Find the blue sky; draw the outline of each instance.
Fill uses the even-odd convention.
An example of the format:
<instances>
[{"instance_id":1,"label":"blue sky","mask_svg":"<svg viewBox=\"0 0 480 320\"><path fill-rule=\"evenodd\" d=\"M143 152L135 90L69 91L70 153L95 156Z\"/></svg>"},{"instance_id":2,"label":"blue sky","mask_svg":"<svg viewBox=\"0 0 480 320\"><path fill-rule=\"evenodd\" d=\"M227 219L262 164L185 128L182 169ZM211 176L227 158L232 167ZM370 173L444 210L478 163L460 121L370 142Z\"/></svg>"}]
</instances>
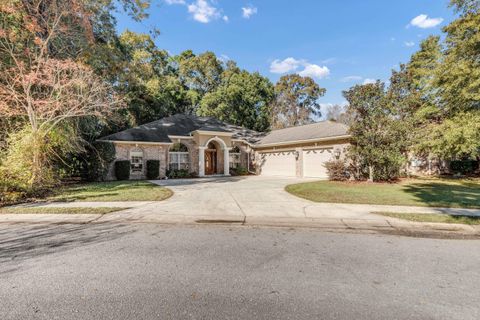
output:
<instances>
[{"instance_id":1,"label":"blue sky","mask_svg":"<svg viewBox=\"0 0 480 320\"><path fill-rule=\"evenodd\" d=\"M282 74L295 72L313 77L320 86L327 89L326 95L320 99L321 104L344 103L341 92L355 84L375 79L388 80L391 70L401 62L406 62L422 40L431 34L441 34L441 28L454 19L452 10L448 6L448 0L277 0L153 0L149 18L139 24L123 15L118 15L118 32L128 29L138 32L146 32L154 26L162 32L156 42L159 47L175 54L191 48L196 53L212 51L218 55L235 60L241 68L259 72L276 82Z\"/></svg>"}]
</instances>

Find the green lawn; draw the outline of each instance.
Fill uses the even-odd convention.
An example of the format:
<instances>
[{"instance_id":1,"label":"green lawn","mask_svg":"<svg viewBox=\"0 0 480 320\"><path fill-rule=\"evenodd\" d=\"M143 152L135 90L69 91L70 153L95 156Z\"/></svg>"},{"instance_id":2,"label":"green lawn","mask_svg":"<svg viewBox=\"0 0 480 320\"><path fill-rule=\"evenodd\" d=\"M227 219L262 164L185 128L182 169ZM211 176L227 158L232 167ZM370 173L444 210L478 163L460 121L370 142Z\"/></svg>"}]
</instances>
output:
<instances>
[{"instance_id":1,"label":"green lawn","mask_svg":"<svg viewBox=\"0 0 480 320\"><path fill-rule=\"evenodd\" d=\"M151 183L146 181L116 181L112 182L102 182L81 184L69 186L62 188L47 200L56 201L160 201L169 198L173 193L171 190Z\"/></svg>"},{"instance_id":2,"label":"green lawn","mask_svg":"<svg viewBox=\"0 0 480 320\"><path fill-rule=\"evenodd\" d=\"M410 179L395 183L338 182L326 181L322 181L296 184L287 186L286 190L292 194L306 199L318 202L347 203L368 204L393 205L429 206L438 207L449 207L480 208L480 179L466 179L462 180L452 179Z\"/></svg>"},{"instance_id":3,"label":"green lawn","mask_svg":"<svg viewBox=\"0 0 480 320\"><path fill-rule=\"evenodd\" d=\"M374 212L378 214L385 216L417 222L442 223L462 224L473 225L480 225L480 217L456 216L452 215L436 214L425 214L403 213Z\"/></svg>"},{"instance_id":4,"label":"green lawn","mask_svg":"<svg viewBox=\"0 0 480 320\"><path fill-rule=\"evenodd\" d=\"M0 214L104 214L124 210L128 209L130 208L115 207L117 208L107 207L97 207L93 208L81 207L6 207L4 208L0 208Z\"/></svg>"}]
</instances>

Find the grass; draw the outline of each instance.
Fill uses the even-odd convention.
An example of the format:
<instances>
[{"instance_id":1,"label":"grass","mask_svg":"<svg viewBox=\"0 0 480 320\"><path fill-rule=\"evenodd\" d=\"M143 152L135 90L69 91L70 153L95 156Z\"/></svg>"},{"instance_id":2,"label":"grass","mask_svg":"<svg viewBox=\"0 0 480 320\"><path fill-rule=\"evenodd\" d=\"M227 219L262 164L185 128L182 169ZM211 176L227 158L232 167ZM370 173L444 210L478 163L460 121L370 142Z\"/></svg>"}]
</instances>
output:
<instances>
[{"instance_id":1,"label":"grass","mask_svg":"<svg viewBox=\"0 0 480 320\"><path fill-rule=\"evenodd\" d=\"M156 185L146 181L116 181L112 182L101 182L84 184L80 184L64 187L62 188L52 196L47 199L51 201L159 201L164 200L172 196L173 192L169 189Z\"/></svg>"},{"instance_id":2,"label":"grass","mask_svg":"<svg viewBox=\"0 0 480 320\"><path fill-rule=\"evenodd\" d=\"M406 220L411 221L418 222L441 223L459 224L474 225L480 225L480 217L473 217L457 215L431 214L400 213L378 212L375 212L375 214L379 214L384 216Z\"/></svg>"},{"instance_id":3,"label":"grass","mask_svg":"<svg viewBox=\"0 0 480 320\"><path fill-rule=\"evenodd\" d=\"M399 205L441 207L464 208L480 208L480 179L407 179L397 183L340 182L322 181L297 184L287 186L286 190L292 194L303 198L317 202L390 205Z\"/></svg>"},{"instance_id":4,"label":"grass","mask_svg":"<svg viewBox=\"0 0 480 320\"><path fill-rule=\"evenodd\" d=\"M5 208L0 208L0 214L104 214L124 210L128 209L130 208L114 207L75 207L7 207Z\"/></svg>"}]
</instances>

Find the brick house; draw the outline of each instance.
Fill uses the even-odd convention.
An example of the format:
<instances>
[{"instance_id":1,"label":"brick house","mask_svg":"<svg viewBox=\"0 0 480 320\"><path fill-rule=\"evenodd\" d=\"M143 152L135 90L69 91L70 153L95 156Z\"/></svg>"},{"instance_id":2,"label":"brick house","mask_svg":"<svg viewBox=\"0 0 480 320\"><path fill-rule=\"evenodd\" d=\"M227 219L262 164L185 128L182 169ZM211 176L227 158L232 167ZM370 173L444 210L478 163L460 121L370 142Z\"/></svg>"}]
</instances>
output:
<instances>
[{"instance_id":1,"label":"brick house","mask_svg":"<svg viewBox=\"0 0 480 320\"><path fill-rule=\"evenodd\" d=\"M145 162L150 159L160 161L160 178L165 177L167 169L185 169L200 177L216 175L229 176L231 168L243 167L252 173L260 175L327 178L326 171L323 165L326 161L342 157L349 140L348 129L345 125L330 121L326 121L262 133L226 123L212 117L199 117L192 115L178 114L104 137L98 140L112 142L115 147L117 160L131 160L131 179L145 179ZM113 166L109 170L108 180L115 180Z\"/></svg>"}]
</instances>

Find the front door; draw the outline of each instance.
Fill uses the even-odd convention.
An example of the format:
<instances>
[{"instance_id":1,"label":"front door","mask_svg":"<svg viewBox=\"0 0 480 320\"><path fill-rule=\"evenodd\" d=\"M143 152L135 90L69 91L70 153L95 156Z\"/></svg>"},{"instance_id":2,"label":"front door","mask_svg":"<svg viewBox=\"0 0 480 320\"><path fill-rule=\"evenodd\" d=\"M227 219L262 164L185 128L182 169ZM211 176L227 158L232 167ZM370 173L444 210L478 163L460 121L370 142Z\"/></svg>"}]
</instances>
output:
<instances>
[{"instance_id":1,"label":"front door","mask_svg":"<svg viewBox=\"0 0 480 320\"><path fill-rule=\"evenodd\" d=\"M216 154L216 150L205 150L205 174L208 175L212 175L216 173L216 161L217 163Z\"/></svg>"}]
</instances>

